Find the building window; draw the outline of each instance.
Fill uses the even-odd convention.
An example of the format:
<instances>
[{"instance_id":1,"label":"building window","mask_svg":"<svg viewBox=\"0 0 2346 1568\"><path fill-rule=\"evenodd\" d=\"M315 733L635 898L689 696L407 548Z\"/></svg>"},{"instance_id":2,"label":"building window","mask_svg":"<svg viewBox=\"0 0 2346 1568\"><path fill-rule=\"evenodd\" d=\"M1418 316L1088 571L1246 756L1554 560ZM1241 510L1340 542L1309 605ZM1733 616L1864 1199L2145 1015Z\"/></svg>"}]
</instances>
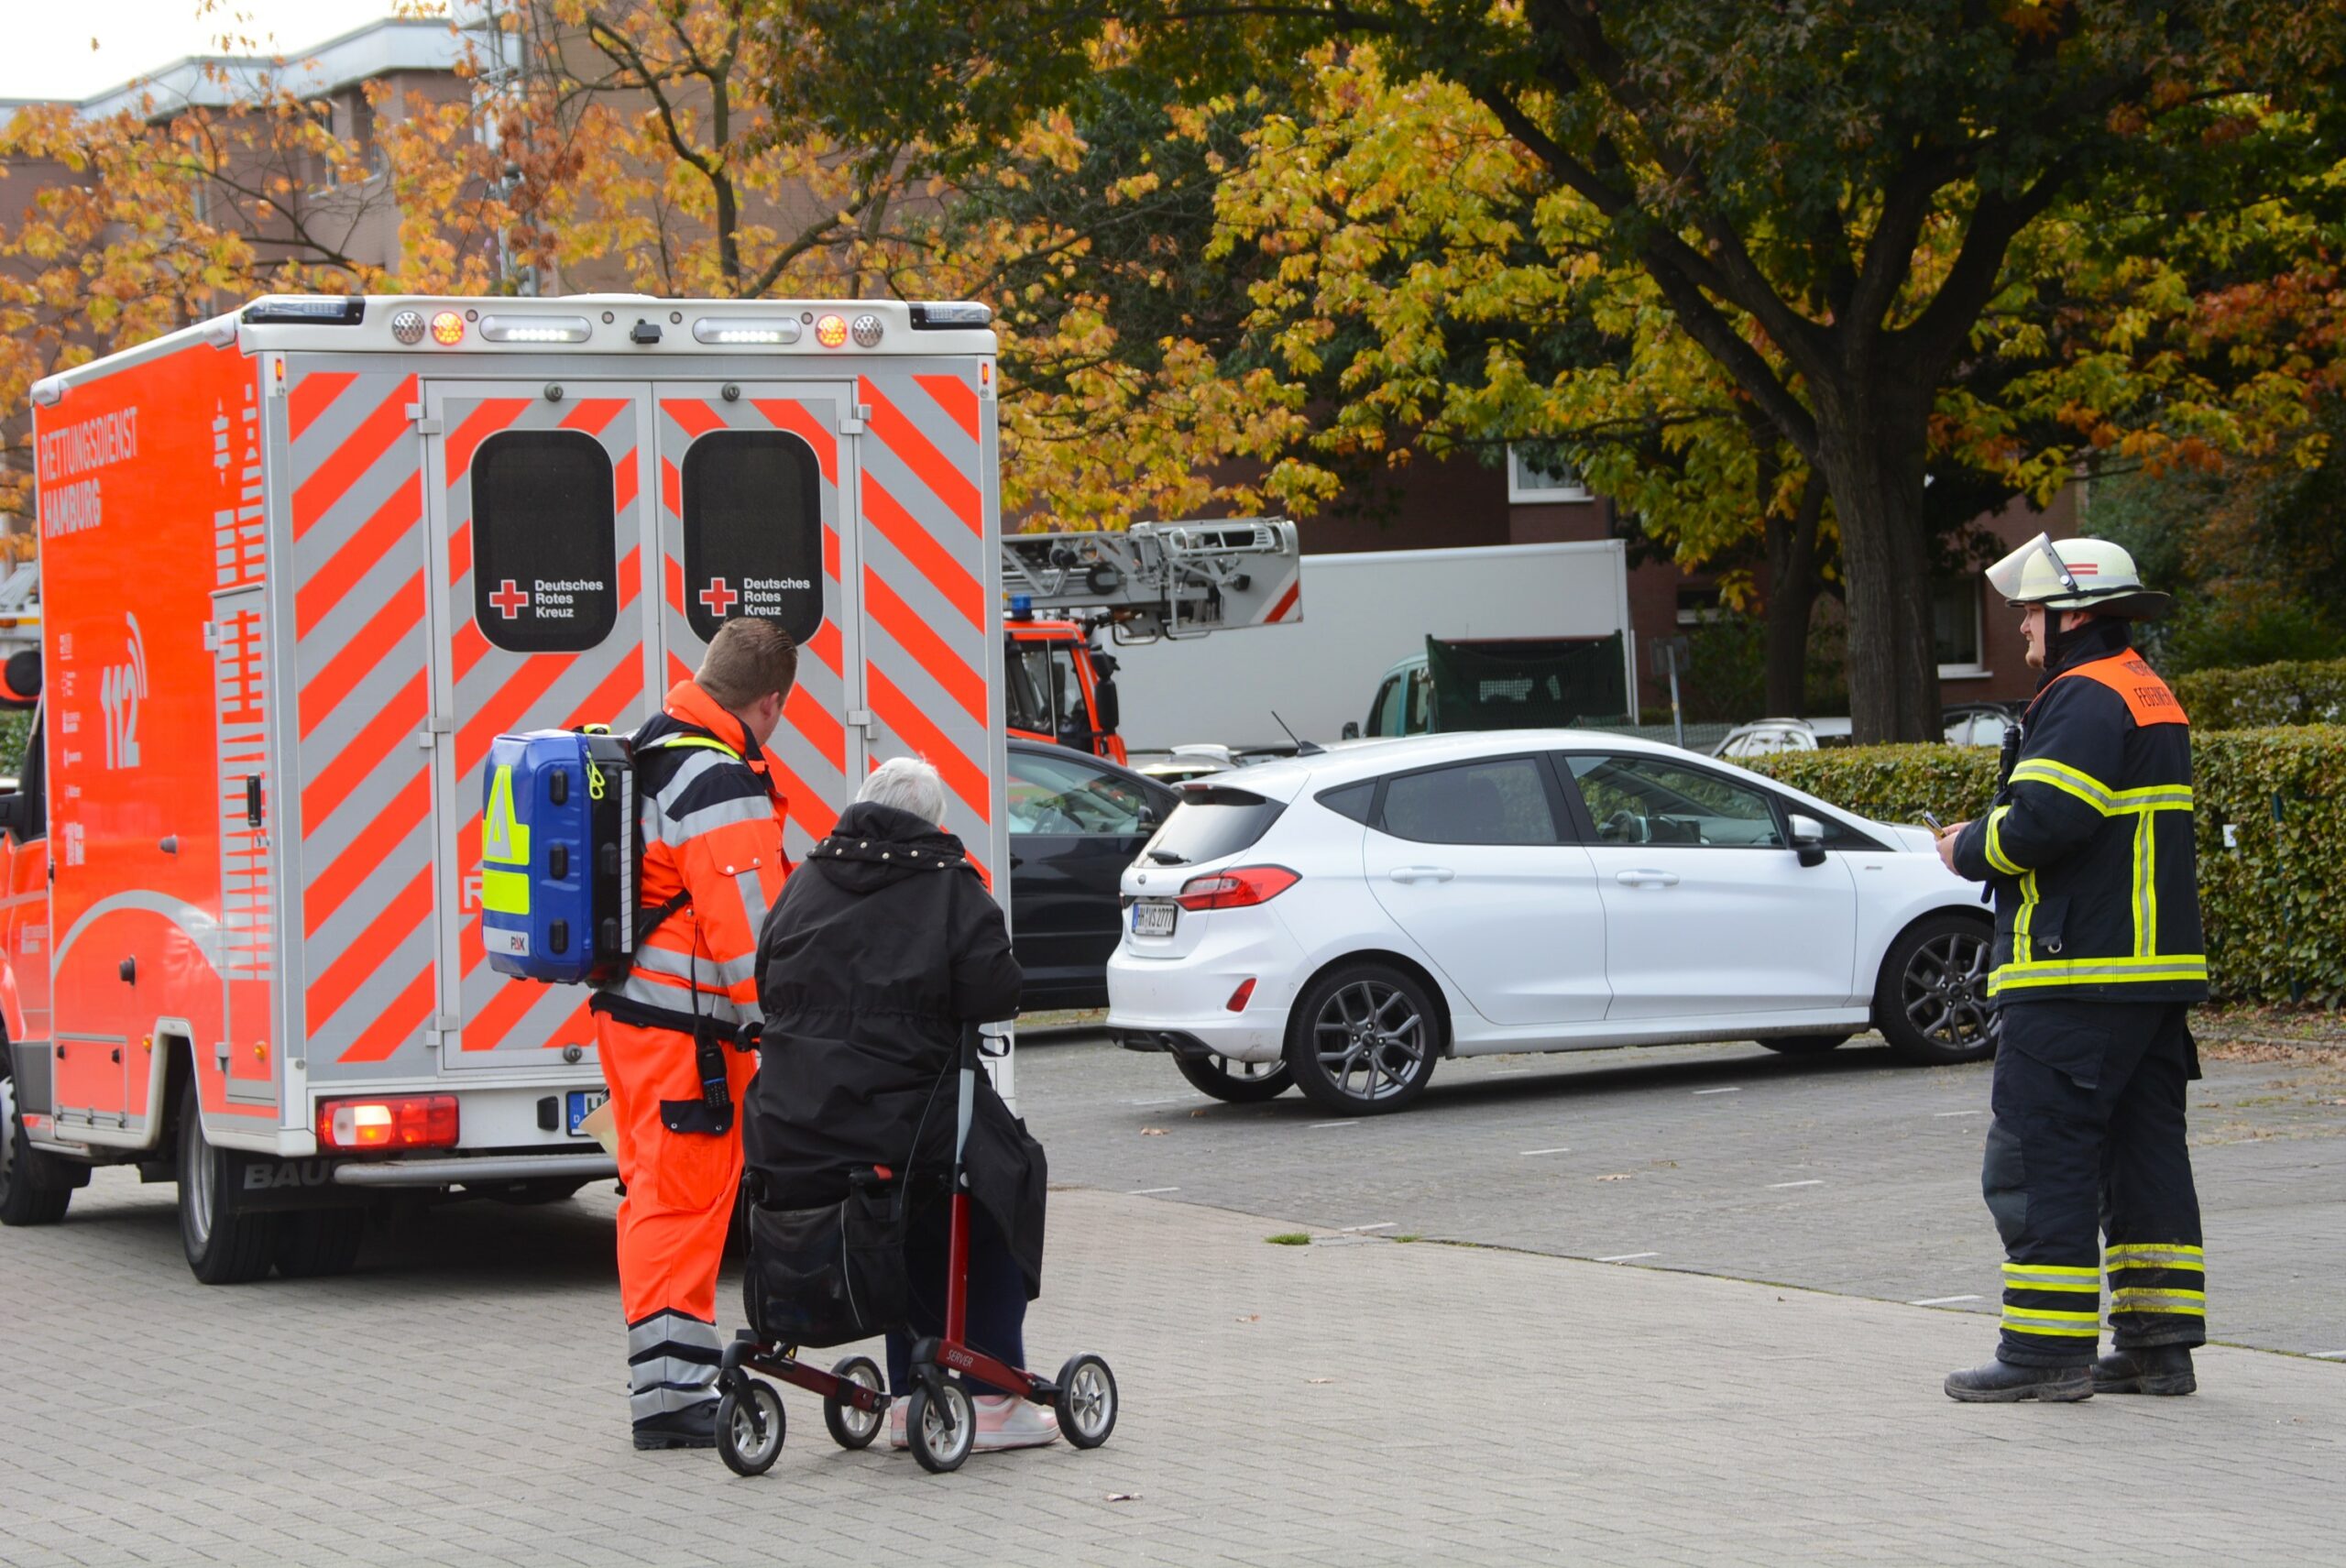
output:
<instances>
[{"instance_id":1,"label":"building window","mask_svg":"<svg viewBox=\"0 0 2346 1568\"><path fill-rule=\"evenodd\" d=\"M1712 586L1682 586L1677 589L1675 621L1683 628L1720 622L1730 619L1733 613L1720 602L1718 589Z\"/></svg>"},{"instance_id":2,"label":"building window","mask_svg":"<svg viewBox=\"0 0 2346 1568\"><path fill-rule=\"evenodd\" d=\"M1933 623L1935 655L1942 678L1984 674L1980 578L1968 576L1935 585L1933 598Z\"/></svg>"},{"instance_id":3,"label":"building window","mask_svg":"<svg viewBox=\"0 0 2346 1568\"><path fill-rule=\"evenodd\" d=\"M1592 492L1573 473L1553 471L1535 466L1524 458L1518 448L1510 443L1507 450L1508 501L1513 504L1584 503L1594 499Z\"/></svg>"}]
</instances>

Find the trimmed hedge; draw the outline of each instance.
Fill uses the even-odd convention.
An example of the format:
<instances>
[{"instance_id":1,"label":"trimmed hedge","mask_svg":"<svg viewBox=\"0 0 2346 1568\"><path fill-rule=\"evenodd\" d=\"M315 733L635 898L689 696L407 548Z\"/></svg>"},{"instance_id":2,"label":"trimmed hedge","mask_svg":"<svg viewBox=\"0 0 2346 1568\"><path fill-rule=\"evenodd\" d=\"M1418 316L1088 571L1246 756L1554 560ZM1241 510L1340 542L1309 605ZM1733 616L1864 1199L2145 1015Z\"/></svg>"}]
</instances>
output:
<instances>
[{"instance_id":1,"label":"trimmed hedge","mask_svg":"<svg viewBox=\"0 0 2346 1568\"><path fill-rule=\"evenodd\" d=\"M2200 895L2215 994L2228 1001L2310 1001L2335 1007L2346 1002L2346 726L2308 725L2195 733L2193 750ZM1925 808L1947 823L1977 817L1991 797L1998 753L1993 748L1912 745L1785 752L1749 760L1746 765L1849 810L1885 821L1917 822ZM2225 824L2236 828L2236 849L2223 847Z\"/></svg>"},{"instance_id":2,"label":"trimmed hedge","mask_svg":"<svg viewBox=\"0 0 2346 1568\"><path fill-rule=\"evenodd\" d=\"M2206 732L2271 726L2346 723L2346 659L2323 662L2282 662L2250 667L2203 670L2177 676L2172 686L2194 727Z\"/></svg>"}]
</instances>

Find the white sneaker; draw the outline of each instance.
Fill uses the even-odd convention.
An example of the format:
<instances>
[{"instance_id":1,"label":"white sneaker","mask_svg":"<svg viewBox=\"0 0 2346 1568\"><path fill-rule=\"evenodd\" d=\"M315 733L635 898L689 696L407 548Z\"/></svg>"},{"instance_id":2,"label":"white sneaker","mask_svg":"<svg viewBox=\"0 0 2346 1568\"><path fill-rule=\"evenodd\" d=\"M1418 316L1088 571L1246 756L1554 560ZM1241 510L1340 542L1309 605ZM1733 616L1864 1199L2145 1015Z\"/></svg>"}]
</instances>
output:
<instances>
[{"instance_id":1,"label":"white sneaker","mask_svg":"<svg viewBox=\"0 0 2346 1568\"><path fill-rule=\"evenodd\" d=\"M974 1400L976 1417L975 1451L987 1453L1043 1446L1058 1441L1060 1435L1053 1409L1010 1396L979 1396Z\"/></svg>"},{"instance_id":2,"label":"white sneaker","mask_svg":"<svg viewBox=\"0 0 2346 1568\"><path fill-rule=\"evenodd\" d=\"M908 1398L900 1397L893 1400L890 1407L888 1442L891 1449L897 1452L908 1451L910 1445L908 1432Z\"/></svg>"}]
</instances>

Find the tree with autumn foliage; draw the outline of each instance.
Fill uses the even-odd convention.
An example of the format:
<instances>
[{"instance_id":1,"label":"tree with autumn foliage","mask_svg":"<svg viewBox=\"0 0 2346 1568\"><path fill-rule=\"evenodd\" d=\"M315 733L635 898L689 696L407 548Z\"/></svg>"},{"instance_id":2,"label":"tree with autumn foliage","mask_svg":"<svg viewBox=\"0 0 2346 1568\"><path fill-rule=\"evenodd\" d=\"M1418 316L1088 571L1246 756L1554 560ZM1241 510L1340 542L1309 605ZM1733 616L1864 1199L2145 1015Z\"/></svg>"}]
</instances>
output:
<instances>
[{"instance_id":1,"label":"tree with autumn foliage","mask_svg":"<svg viewBox=\"0 0 2346 1568\"><path fill-rule=\"evenodd\" d=\"M2021 403L1970 396L1976 428L1934 434L1949 383L1996 348L1996 313L2013 299L2015 247L2067 203L2086 228L2104 202L2224 193L2226 207L2286 189L2319 172L2346 26L2338 0L1920 0L1892 8L1847 0L1725 6L1709 0L1552 0L1518 6L1476 0L1340 0L1189 6L1178 0L1007 0L951 19L907 0L808 0L856 92L836 108L842 124L911 121L941 142L979 140L1022 90L1042 102L1064 96L1104 27L1129 28L1179 62L1166 69L1205 94L1291 76L1296 60L1321 43L1376 46L1397 81L1440 82L1469 93L1532 161L1541 191L1589 215L1585 247L1599 266L1634 269L1651 283L1672 323L1826 487L1839 533L1849 614L1852 718L1864 739L1925 739L1936 731L1938 699L1928 610L1931 544L1926 486L1934 444L2049 468L2075 458L2054 443L2014 456L2033 395L2089 379L2098 356L2077 345L2037 371L1992 367ZM2036 327L2005 340L2025 357Z\"/></svg>"}]
</instances>

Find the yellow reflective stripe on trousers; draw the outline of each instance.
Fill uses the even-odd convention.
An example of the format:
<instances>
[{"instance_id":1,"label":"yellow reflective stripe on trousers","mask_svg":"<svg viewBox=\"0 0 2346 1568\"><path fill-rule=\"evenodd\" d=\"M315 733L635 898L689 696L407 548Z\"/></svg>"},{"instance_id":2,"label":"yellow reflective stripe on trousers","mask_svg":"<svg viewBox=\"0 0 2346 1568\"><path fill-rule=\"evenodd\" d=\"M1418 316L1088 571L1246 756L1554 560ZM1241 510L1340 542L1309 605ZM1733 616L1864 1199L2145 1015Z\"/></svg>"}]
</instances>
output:
<instances>
[{"instance_id":1,"label":"yellow reflective stripe on trousers","mask_svg":"<svg viewBox=\"0 0 2346 1568\"><path fill-rule=\"evenodd\" d=\"M1989 978L1990 997L2008 991L2036 987L2086 983L2110 985L2206 981L2208 970L2204 955L2172 954L2139 958L2118 957L2057 960L2016 961L1995 970ZM2015 951L2019 950L2020 928L2016 924Z\"/></svg>"},{"instance_id":2,"label":"yellow reflective stripe on trousers","mask_svg":"<svg viewBox=\"0 0 2346 1568\"><path fill-rule=\"evenodd\" d=\"M2099 1312L2076 1312L2018 1309L2007 1306L2001 1314L2001 1326L2010 1332L2044 1335L2097 1337L2100 1329Z\"/></svg>"},{"instance_id":3,"label":"yellow reflective stripe on trousers","mask_svg":"<svg viewBox=\"0 0 2346 1568\"><path fill-rule=\"evenodd\" d=\"M2121 1288L2113 1292L2110 1309L2113 1314L2121 1311L2152 1312L2205 1317L2205 1291L2158 1288Z\"/></svg>"},{"instance_id":4,"label":"yellow reflective stripe on trousers","mask_svg":"<svg viewBox=\"0 0 2346 1568\"><path fill-rule=\"evenodd\" d=\"M2008 875L2019 876L2024 870L2011 859L2001 848L2000 832L2001 822L2011 809L2009 804L1996 807L1988 817L1984 841L1986 858L1994 869Z\"/></svg>"},{"instance_id":5,"label":"yellow reflective stripe on trousers","mask_svg":"<svg viewBox=\"0 0 2346 1568\"><path fill-rule=\"evenodd\" d=\"M2181 1244L2118 1244L2105 1248L2106 1266L2112 1270L2127 1267L2163 1267L2202 1268L2204 1262L2204 1248L2198 1245Z\"/></svg>"},{"instance_id":6,"label":"yellow reflective stripe on trousers","mask_svg":"<svg viewBox=\"0 0 2346 1568\"><path fill-rule=\"evenodd\" d=\"M2007 1264L2003 1270L2003 1283L2006 1289L2090 1294L2098 1295L2100 1289L2100 1277L2099 1269L2077 1270L2034 1267Z\"/></svg>"}]
</instances>

